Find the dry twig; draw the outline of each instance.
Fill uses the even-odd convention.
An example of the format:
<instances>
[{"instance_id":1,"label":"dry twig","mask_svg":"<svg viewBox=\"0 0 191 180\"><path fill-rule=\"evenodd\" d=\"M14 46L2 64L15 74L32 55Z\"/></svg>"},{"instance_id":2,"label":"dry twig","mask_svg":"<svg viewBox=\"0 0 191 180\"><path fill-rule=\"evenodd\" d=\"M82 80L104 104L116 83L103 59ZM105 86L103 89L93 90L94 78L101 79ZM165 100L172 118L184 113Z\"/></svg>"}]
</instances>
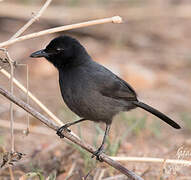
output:
<instances>
[{"instance_id":1,"label":"dry twig","mask_svg":"<svg viewBox=\"0 0 191 180\"><path fill-rule=\"evenodd\" d=\"M0 94L1 94L8 99L25 110L26 111L39 120L50 128L56 131L57 131L59 127L53 122L49 119L44 116L33 108L10 93L6 90L4 90L1 86L0 89ZM131 180L143 180L142 178L138 176L134 173L130 171L117 162L113 160L106 155L105 154L101 154L100 158L106 163L108 164L119 171L127 176ZM78 145L85 150L93 154L95 150L94 148L77 138L67 131L63 131L62 133L64 137L65 137L74 143Z\"/></svg>"},{"instance_id":2,"label":"dry twig","mask_svg":"<svg viewBox=\"0 0 191 180\"><path fill-rule=\"evenodd\" d=\"M71 167L66 177L65 176L65 180L68 180L74 173L74 172L76 166L76 162L74 162L71 166Z\"/></svg>"},{"instance_id":3,"label":"dry twig","mask_svg":"<svg viewBox=\"0 0 191 180\"><path fill-rule=\"evenodd\" d=\"M14 39L19 36L31 25L37 20L39 19L42 14L47 8L48 7L52 0L47 0L43 6L38 13L34 16L32 17L34 18L32 18L21 28L9 39Z\"/></svg>"},{"instance_id":4,"label":"dry twig","mask_svg":"<svg viewBox=\"0 0 191 180\"><path fill-rule=\"evenodd\" d=\"M79 28L95 25L107 23L120 23L122 22L122 18L119 16L113 16L115 17L100 19L95 20L79 23L70 25L62 26L45 30L39 32L33 33L23 36L13 39L11 39L2 43L0 43L0 47L6 47L15 43L18 42L29 39L34 38L48 34L54 33L57 32L69 30Z\"/></svg>"},{"instance_id":5,"label":"dry twig","mask_svg":"<svg viewBox=\"0 0 191 180\"><path fill-rule=\"evenodd\" d=\"M0 51L4 54L0 54L3 56L1 57L0 58L0 62L3 64L8 64L10 67L10 84L9 82L10 86L10 91L13 95L13 85L14 69L14 62L9 55L8 51L6 49L2 48L0 48ZM10 126L11 142L11 152L14 152L14 123L13 108L13 104L14 103L10 102L10 106L9 110L10 114Z\"/></svg>"},{"instance_id":6,"label":"dry twig","mask_svg":"<svg viewBox=\"0 0 191 180\"><path fill-rule=\"evenodd\" d=\"M191 166L191 161L185 160L169 159L158 158L142 157L109 157L113 159L113 160L120 161L124 161L139 162L145 162L160 163L164 163L165 161L165 164L175 164L180 165Z\"/></svg>"}]
</instances>

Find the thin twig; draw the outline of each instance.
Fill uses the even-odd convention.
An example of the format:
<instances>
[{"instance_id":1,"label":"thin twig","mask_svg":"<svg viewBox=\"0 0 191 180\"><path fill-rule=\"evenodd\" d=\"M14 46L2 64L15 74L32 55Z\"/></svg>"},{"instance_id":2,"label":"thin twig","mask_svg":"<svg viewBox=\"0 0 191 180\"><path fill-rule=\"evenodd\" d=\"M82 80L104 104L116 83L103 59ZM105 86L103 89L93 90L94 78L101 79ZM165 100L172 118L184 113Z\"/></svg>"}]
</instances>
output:
<instances>
[{"instance_id":1,"label":"thin twig","mask_svg":"<svg viewBox=\"0 0 191 180\"><path fill-rule=\"evenodd\" d=\"M151 169L150 165L149 168L148 166L146 170L143 171L145 172L142 172L141 177L143 177L148 173L149 173Z\"/></svg>"},{"instance_id":2,"label":"thin twig","mask_svg":"<svg viewBox=\"0 0 191 180\"><path fill-rule=\"evenodd\" d=\"M53 0L47 0L45 3L36 15L32 18L21 28L9 39L14 39L21 35L23 32L37 20L39 19L42 14L47 8L51 2ZM12 148L12 152L14 149L14 139L13 130L14 132L13 125L13 108L12 101L10 105L11 128L11 134ZM10 64L11 68L11 79L10 77L11 84L10 82L11 86L11 91L13 94L13 66L14 65ZM27 90L26 94L27 98L27 104L29 104L29 100L28 91L29 93L28 88L29 90L28 81L28 65L25 65L27 70ZM29 133L29 117L30 119L28 112L27 114L27 127L25 133L27 136Z\"/></svg>"},{"instance_id":3,"label":"thin twig","mask_svg":"<svg viewBox=\"0 0 191 180\"><path fill-rule=\"evenodd\" d=\"M98 180L102 180L105 172L105 169L102 169L99 176Z\"/></svg>"},{"instance_id":4,"label":"thin twig","mask_svg":"<svg viewBox=\"0 0 191 180\"><path fill-rule=\"evenodd\" d=\"M11 137L11 151L14 152L14 121L13 108L13 104L11 101L10 106L10 123ZM10 63L11 73L10 84L11 94L13 94L13 82L14 72L14 68L12 63Z\"/></svg>"},{"instance_id":5,"label":"thin twig","mask_svg":"<svg viewBox=\"0 0 191 180\"><path fill-rule=\"evenodd\" d=\"M160 163L164 163L165 161L165 164L176 164L188 166L191 166L191 161L185 160L169 159L158 158L142 157L109 157L112 159L118 161L127 161L131 162L129 161L134 162L147 162Z\"/></svg>"},{"instance_id":6,"label":"thin twig","mask_svg":"<svg viewBox=\"0 0 191 180\"><path fill-rule=\"evenodd\" d=\"M57 131L59 127L53 122L49 119L44 116L29 105L19 99L6 90L4 90L0 85L0 94L1 94L8 99L17 105L22 108L36 118L53 130ZM107 155L103 154L101 154L100 157L103 161L119 171L129 177L130 180L143 180L142 178L136 175L136 174L124 167L122 165L108 157ZM79 139L77 138L67 131L63 131L62 133L64 137L65 137L74 143L78 145L85 150L93 154L95 151L95 149L91 146L85 143Z\"/></svg>"},{"instance_id":7,"label":"thin twig","mask_svg":"<svg viewBox=\"0 0 191 180\"><path fill-rule=\"evenodd\" d=\"M10 179L13 180L14 180L14 177L12 167L8 167L10 175Z\"/></svg>"},{"instance_id":8,"label":"thin twig","mask_svg":"<svg viewBox=\"0 0 191 180\"><path fill-rule=\"evenodd\" d=\"M26 95L26 103L29 104L29 71L28 64L19 64L21 63L15 65L18 67L18 66L22 66L26 67L26 92L27 90ZM27 137L28 133L29 135L30 117L28 112L26 115L27 116L26 119L26 123L27 125L25 129L24 127L25 130L23 132Z\"/></svg>"},{"instance_id":9,"label":"thin twig","mask_svg":"<svg viewBox=\"0 0 191 180\"><path fill-rule=\"evenodd\" d=\"M29 103L29 71L28 64L25 64L26 68L26 75L27 73L26 82L26 87L27 91L26 95L27 101L26 101L28 105ZM27 120L26 135L30 134L29 133L30 119L29 113L27 113Z\"/></svg>"},{"instance_id":10,"label":"thin twig","mask_svg":"<svg viewBox=\"0 0 191 180\"><path fill-rule=\"evenodd\" d=\"M0 43L0 47L6 47L15 43L18 42L29 39L34 38L48 34L54 33L57 32L69 30L79 28L95 25L99 24L110 23L120 23L122 22L122 18L119 16L113 16L115 17L100 19L95 20L79 23L70 25L62 26L45 30L39 32L33 33L23 36L13 39L6 41L2 43Z\"/></svg>"},{"instance_id":11,"label":"thin twig","mask_svg":"<svg viewBox=\"0 0 191 180\"><path fill-rule=\"evenodd\" d=\"M71 167L66 177L65 176L65 180L68 180L73 174L76 166L76 162L74 162Z\"/></svg>"},{"instance_id":12,"label":"thin twig","mask_svg":"<svg viewBox=\"0 0 191 180\"><path fill-rule=\"evenodd\" d=\"M14 152L15 150L14 134L14 121L13 108L13 104L14 103L10 102L10 111L9 109L10 115L10 126L11 142L11 152ZM14 91L14 88L13 79L14 77L14 67L13 62L14 64L13 60L10 57L8 52L7 51L6 49L5 51L7 58L7 60L10 66L10 91L12 95Z\"/></svg>"},{"instance_id":13,"label":"thin twig","mask_svg":"<svg viewBox=\"0 0 191 180\"><path fill-rule=\"evenodd\" d=\"M165 165L166 165L166 159L164 159L163 163L161 163L160 167L160 171L158 176L157 179L158 180L162 179L163 174Z\"/></svg>"},{"instance_id":14,"label":"thin twig","mask_svg":"<svg viewBox=\"0 0 191 180\"><path fill-rule=\"evenodd\" d=\"M102 179L105 180L124 180L125 176L123 175L117 175L115 176L109 177Z\"/></svg>"},{"instance_id":15,"label":"thin twig","mask_svg":"<svg viewBox=\"0 0 191 180\"><path fill-rule=\"evenodd\" d=\"M38 13L34 16L21 28L9 39L14 39L19 36L31 25L37 20L39 19L39 18L42 14L47 8L51 2L53 0L47 0L43 6Z\"/></svg>"}]
</instances>

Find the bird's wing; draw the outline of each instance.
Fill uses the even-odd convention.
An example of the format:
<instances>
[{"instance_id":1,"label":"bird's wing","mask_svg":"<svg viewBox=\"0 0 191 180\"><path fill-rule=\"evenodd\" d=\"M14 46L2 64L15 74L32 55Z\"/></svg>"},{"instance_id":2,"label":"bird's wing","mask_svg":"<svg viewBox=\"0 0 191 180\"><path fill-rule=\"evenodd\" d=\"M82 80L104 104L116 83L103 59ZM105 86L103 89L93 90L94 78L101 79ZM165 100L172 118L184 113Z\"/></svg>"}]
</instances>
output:
<instances>
[{"instance_id":1,"label":"bird's wing","mask_svg":"<svg viewBox=\"0 0 191 180\"><path fill-rule=\"evenodd\" d=\"M110 71L104 67L102 65L102 68L99 67L99 69L96 73L95 77L97 77L93 80L98 81L100 81L95 84L103 84L98 88L100 93L104 96L105 96L117 99L121 99L131 101L135 101L137 100L137 96L136 93L132 87L126 82Z\"/></svg>"},{"instance_id":2,"label":"bird's wing","mask_svg":"<svg viewBox=\"0 0 191 180\"><path fill-rule=\"evenodd\" d=\"M106 81L105 87L103 87L101 91L100 91L102 95L109 97L111 97L117 99L121 99L129 101L136 101L137 99L136 93L135 92L131 86L123 80L118 77L116 77L116 79L111 83L107 83Z\"/></svg>"}]
</instances>

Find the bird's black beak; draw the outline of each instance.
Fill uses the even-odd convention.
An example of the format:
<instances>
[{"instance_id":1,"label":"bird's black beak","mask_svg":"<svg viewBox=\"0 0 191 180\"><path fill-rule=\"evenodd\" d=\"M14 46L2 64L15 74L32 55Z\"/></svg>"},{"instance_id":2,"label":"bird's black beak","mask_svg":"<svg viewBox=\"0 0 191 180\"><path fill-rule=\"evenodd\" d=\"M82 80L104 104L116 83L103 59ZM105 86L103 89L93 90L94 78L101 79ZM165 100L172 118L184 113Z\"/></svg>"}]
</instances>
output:
<instances>
[{"instance_id":1,"label":"bird's black beak","mask_svg":"<svg viewBox=\"0 0 191 180\"><path fill-rule=\"evenodd\" d=\"M31 54L30 57L34 58L47 57L48 57L48 53L46 53L44 49L37 51Z\"/></svg>"}]
</instances>

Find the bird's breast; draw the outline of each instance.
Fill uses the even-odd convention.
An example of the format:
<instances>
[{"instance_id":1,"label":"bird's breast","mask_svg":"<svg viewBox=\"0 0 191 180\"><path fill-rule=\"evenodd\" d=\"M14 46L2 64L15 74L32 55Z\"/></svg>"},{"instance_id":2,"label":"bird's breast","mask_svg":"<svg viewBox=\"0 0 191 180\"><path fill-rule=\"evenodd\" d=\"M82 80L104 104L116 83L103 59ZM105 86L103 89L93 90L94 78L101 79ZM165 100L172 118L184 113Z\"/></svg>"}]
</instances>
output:
<instances>
[{"instance_id":1,"label":"bird's breast","mask_svg":"<svg viewBox=\"0 0 191 180\"><path fill-rule=\"evenodd\" d=\"M97 85L90 75L83 71L81 72L75 71L75 74L74 72L66 73L60 73L59 76L60 89L61 89L62 96L67 106L75 113L79 116L90 120L99 121L105 121L112 118L117 113L122 110L122 107L120 107L120 103L116 100L116 101L111 99L111 98L103 96L99 91L99 89Z\"/></svg>"}]
</instances>

